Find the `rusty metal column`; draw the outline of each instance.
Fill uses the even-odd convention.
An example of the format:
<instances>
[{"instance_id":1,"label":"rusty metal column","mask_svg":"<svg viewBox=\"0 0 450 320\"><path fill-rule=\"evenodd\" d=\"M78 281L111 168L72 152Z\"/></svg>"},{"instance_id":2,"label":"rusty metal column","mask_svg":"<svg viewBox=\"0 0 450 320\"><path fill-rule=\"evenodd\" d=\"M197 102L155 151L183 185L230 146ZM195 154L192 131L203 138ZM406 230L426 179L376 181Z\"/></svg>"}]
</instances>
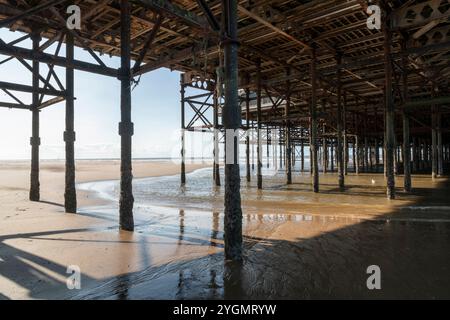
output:
<instances>
[{"instance_id":1,"label":"rusty metal column","mask_svg":"<svg viewBox=\"0 0 450 320\"><path fill-rule=\"evenodd\" d=\"M363 150L364 157L364 161L363 165L365 172L369 172L370 171L369 156L370 158L369 149L369 145L368 138L366 135L364 138L364 152ZM365 129L365 134L367 134L367 132Z\"/></svg>"},{"instance_id":2,"label":"rusty metal column","mask_svg":"<svg viewBox=\"0 0 450 320\"><path fill-rule=\"evenodd\" d=\"M232 0L223 0L222 5L224 16L223 20L224 24L223 29L227 38L223 42L224 51L225 87L225 104L223 108L222 115L223 123L225 131L230 130L234 131L241 129L241 114L238 91L238 42L237 21L238 17L237 8L237 2ZM225 170L225 190L224 231L225 253L225 259L237 261L242 260L242 216L240 186L240 174L238 150L239 146L239 138L235 139L233 133L233 138L230 142L226 137L226 153L232 148L233 152L233 163L227 163L230 157L226 157Z\"/></svg>"},{"instance_id":3,"label":"rusty metal column","mask_svg":"<svg viewBox=\"0 0 450 320\"><path fill-rule=\"evenodd\" d=\"M185 124L185 91L184 78L184 74L180 74L180 85L181 107L181 149L180 153L181 159L181 185L185 185L186 181L185 159L185 129L186 131ZM215 159L219 159L219 154L215 155Z\"/></svg>"},{"instance_id":4,"label":"rusty metal column","mask_svg":"<svg viewBox=\"0 0 450 320\"><path fill-rule=\"evenodd\" d=\"M429 166L429 156L428 143L427 139L422 139L422 170L428 170Z\"/></svg>"},{"instance_id":5,"label":"rusty metal column","mask_svg":"<svg viewBox=\"0 0 450 320\"><path fill-rule=\"evenodd\" d=\"M292 148L291 152L292 158L292 163L291 165L294 169L296 165L296 146L295 142L292 142Z\"/></svg>"},{"instance_id":6,"label":"rusty metal column","mask_svg":"<svg viewBox=\"0 0 450 320\"><path fill-rule=\"evenodd\" d=\"M282 134L282 130L280 126L279 131L279 166L281 170L283 167L283 151Z\"/></svg>"},{"instance_id":7,"label":"rusty metal column","mask_svg":"<svg viewBox=\"0 0 450 320\"><path fill-rule=\"evenodd\" d=\"M394 175L398 175L399 173L400 153L400 151L397 140L395 137L395 146L394 161L395 165L394 166Z\"/></svg>"},{"instance_id":8,"label":"rusty metal column","mask_svg":"<svg viewBox=\"0 0 450 320\"><path fill-rule=\"evenodd\" d=\"M417 173L418 169L418 154L417 139L415 136L413 139L412 151L413 159L412 161L413 165L412 171L415 173Z\"/></svg>"},{"instance_id":9,"label":"rusty metal column","mask_svg":"<svg viewBox=\"0 0 450 320\"><path fill-rule=\"evenodd\" d=\"M37 91L39 87L39 61L34 60L32 64L32 84L33 88L32 99L32 136L30 140L31 148L31 165L30 186L29 199L32 201L39 201L40 199L39 163L39 149L41 141L39 135L40 128L39 123L39 95ZM40 34L34 31L31 35L33 52L37 53L39 50L39 45L41 38Z\"/></svg>"},{"instance_id":10,"label":"rusty metal column","mask_svg":"<svg viewBox=\"0 0 450 320\"><path fill-rule=\"evenodd\" d=\"M342 85L341 81L342 73L340 67L337 71L337 132L337 148L338 172L338 180L339 188L342 192L345 187L345 172L344 165L345 167L344 160L345 162L343 151L343 127L342 123L343 119L342 104ZM337 65L340 65L342 61L342 55L338 54L336 58Z\"/></svg>"},{"instance_id":11,"label":"rusty metal column","mask_svg":"<svg viewBox=\"0 0 450 320\"><path fill-rule=\"evenodd\" d=\"M134 199L132 191L132 138L134 131L133 124L131 120L131 80L130 57L130 36L131 30L130 5L128 0L121 0L121 20L120 24L121 32L121 67L119 71L119 78L121 82L121 121L119 124L119 133L121 137L121 166L120 197L120 229L128 231L134 231L133 209Z\"/></svg>"},{"instance_id":12,"label":"rusty metal column","mask_svg":"<svg viewBox=\"0 0 450 320\"><path fill-rule=\"evenodd\" d=\"M444 161L443 160L443 154L442 135L442 127L441 129L442 123L441 115L439 112L437 115L437 147L438 167L438 177L442 177L444 173L443 166Z\"/></svg>"},{"instance_id":13,"label":"rusty metal column","mask_svg":"<svg viewBox=\"0 0 450 320\"><path fill-rule=\"evenodd\" d=\"M300 135L301 133L300 150L300 154L301 167L300 169L302 173L304 170L304 139L303 141L304 135L304 131L303 127L300 129L301 131Z\"/></svg>"},{"instance_id":14,"label":"rusty metal column","mask_svg":"<svg viewBox=\"0 0 450 320\"><path fill-rule=\"evenodd\" d=\"M334 140L335 139L331 138L330 149L330 168L331 172L334 172L335 165L334 164L335 160L334 151Z\"/></svg>"},{"instance_id":15,"label":"rusty metal column","mask_svg":"<svg viewBox=\"0 0 450 320\"><path fill-rule=\"evenodd\" d=\"M445 150L445 162L449 162L450 158L450 145L446 145Z\"/></svg>"},{"instance_id":16,"label":"rusty metal column","mask_svg":"<svg viewBox=\"0 0 450 320\"><path fill-rule=\"evenodd\" d=\"M411 168L410 151L411 153L410 146L410 134L409 117L404 109L402 113L403 127L403 154L404 176L404 189L406 192L410 192L412 187L411 184Z\"/></svg>"},{"instance_id":17,"label":"rusty metal column","mask_svg":"<svg viewBox=\"0 0 450 320\"><path fill-rule=\"evenodd\" d=\"M365 173L369 172L369 146L367 134L367 117L364 117L363 123L364 129L363 128L364 133L364 137L363 156L363 169ZM366 106L364 111L367 116L367 106Z\"/></svg>"},{"instance_id":18,"label":"rusty metal column","mask_svg":"<svg viewBox=\"0 0 450 320\"><path fill-rule=\"evenodd\" d=\"M258 189L262 189L262 150L261 133L262 127L261 120L262 122L261 106L262 102L261 97L262 88L261 79L261 62L258 58L257 65L257 185Z\"/></svg>"},{"instance_id":19,"label":"rusty metal column","mask_svg":"<svg viewBox=\"0 0 450 320\"><path fill-rule=\"evenodd\" d=\"M348 150L347 127L346 124L347 104L347 95L345 91L344 90L343 96L342 117L342 125L343 143L344 151L343 155L344 159L344 175L347 175L348 173L349 151Z\"/></svg>"},{"instance_id":20,"label":"rusty metal column","mask_svg":"<svg viewBox=\"0 0 450 320\"><path fill-rule=\"evenodd\" d=\"M74 144L76 138L74 128L74 71L73 67L66 66L66 113L65 117L66 126L64 134L66 160L65 169L65 211L68 213L76 213L77 207L75 180L75 167ZM69 31L66 35L66 58L69 65L74 61L74 39L72 34Z\"/></svg>"},{"instance_id":21,"label":"rusty metal column","mask_svg":"<svg viewBox=\"0 0 450 320\"><path fill-rule=\"evenodd\" d=\"M271 131L272 150L272 161L274 169L277 173L278 169L278 162L277 155L278 155L277 151L278 143L278 139L276 127L274 127Z\"/></svg>"},{"instance_id":22,"label":"rusty metal column","mask_svg":"<svg viewBox=\"0 0 450 320\"><path fill-rule=\"evenodd\" d=\"M360 168L361 150L360 152L359 137L357 136L355 136L355 142L356 154L355 171L356 174L359 175Z\"/></svg>"},{"instance_id":23,"label":"rusty metal column","mask_svg":"<svg viewBox=\"0 0 450 320\"><path fill-rule=\"evenodd\" d=\"M323 174L326 174L327 172L328 166L328 150L326 134L326 126L327 125L323 124L322 132L323 136L322 141L322 170Z\"/></svg>"},{"instance_id":24,"label":"rusty metal column","mask_svg":"<svg viewBox=\"0 0 450 320\"><path fill-rule=\"evenodd\" d=\"M310 145L311 155L312 181L313 192L319 192L319 175L318 160L318 156L317 125L317 84L316 61L316 50L314 47L311 51L312 58L311 63L311 74L312 90L310 110L311 122L311 136Z\"/></svg>"},{"instance_id":25,"label":"rusty metal column","mask_svg":"<svg viewBox=\"0 0 450 320\"><path fill-rule=\"evenodd\" d=\"M375 160L376 172L378 172L379 164L380 166L380 160L379 145L379 141L376 137L374 142L375 148Z\"/></svg>"},{"instance_id":26,"label":"rusty metal column","mask_svg":"<svg viewBox=\"0 0 450 320\"><path fill-rule=\"evenodd\" d=\"M220 162L219 135L220 131L219 126L219 98L215 89L213 96L213 114L214 120L213 118L214 134L213 138L214 140L214 147L213 154L214 152L213 174L214 182L216 186L221 186L220 173ZM183 139L184 141L184 136ZM185 177L185 172L184 174ZM185 171L185 167L184 170Z\"/></svg>"},{"instance_id":27,"label":"rusty metal column","mask_svg":"<svg viewBox=\"0 0 450 320\"><path fill-rule=\"evenodd\" d=\"M290 84L291 86L290 80L286 80L286 92L287 92L286 96L285 113L285 133L286 155L286 178L287 184L292 184L292 155L291 136L290 119L289 121L290 113L290 103L291 105L290 92L291 91ZM289 79L291 70L287 67L286 72L287 79Z\"/></svg>"},{"instance_id":28,"label":"rusty metal column","mask_svg":"<svg viewBox=\"0 0 450 320\"><path fill-rule=\"evenodd\" d=\"M246 178L247 182L251 182L251 178L250 157L250 92L249 88L245 88L246 99L246 122L247 126L246 127L247 131L246 140ZM249 80L248 78L247 85L249 84Z\"/></svg>"},{"instance_id":29,"label":"rusty metal column","mask_svg":"<svg viewBox=\"0 0 450 320\"><path fill-rule=\"evenodd\" d=\"M418 170L421 171L424 169L424 143L423 139L419 138L418 139L418 162L419 166Z\"/></svg>"},{"instance_id":30,"label":"rusty metal column","mask_svg":"<svg viewBox=\"0 0 450 320\"><path fill-rule=\"evenodd\" d=\"M386 140L385 144L386 148L385 154L386 164L387 186L387 195L389 199L395 199L395 189L394 166L395 139L394 124L394 119L395 115L393 94L392 79L391 49L391 32L389 29L389 22L385 21L385 25L383 26L384 38L384 48L385 70L385 108L386 116L385 120ZM384 16L384 20L388 20L388 18Z\"/></svg>"},{"instance_id":31,"label":"rusty metal column","mask_svg":"<svg viewBox=\"0 0 450 320\"><path fill-rule=\"evenodd\" d=\"M409 116L407 112L405 105L404 105L402 109L403 133L403 155L404 177L404 192L411 192L412 188L411 181L411 160L410 137L410 127ZM408 100L408 78L407 61L407 57L403 55L402 59L403 75L402 73L403 91L403 103L405 104ZM402 48L404 52L406 48L406 43L402 43Z\"/></svg>"},{"instance_id":32,"label":"rusty metal column","mask_svg":"<svg viewBox=\"0 0 450 320\"><path fill-rule=\"evenodd\" d=\"M266 126L266 160L267 162L266 167L269 168L270 166L270 143L269 139L270 135L269 130L269 126Z\"/></svg>"},{"instance_id":33,"label":"rusty metal column","mask_svg":"<svg viewBox=\"0 0 450 320\"><path fill-rule=\"evenodd\" d=\"M387 181L387 175L386 156L386 106L385 108L386 100L386 88L384 88L383 92L384 96L383 103L383 132L382 151L383 171L384 177Z\"/></svg>"},{"instance_id":34,"label":"rusty metal column","mask_svg":"<svg viewBox=\"0 0 450 320\"><path fill-rule=\"evenodd\" d=\"M252 171L254 171L255 167L255 140L254 127L254 121L252 121L252 132L251 130L252 140L251 138L252 143L251 148L252 158L251 162L252 162L251 168L252 166Z\"/></svg>"},{"instance_id":35,"label":"rusty metal column","mask_svg":"<svg viewBox=\"0 0 450 320\"><path fill-rule=\"evenodd\" d=\"M432 137L431 154L431 158L432 164L431 162L432 170L432 179L433 179L437 178L438 172L438 164L437 135L437 129L438 125L437 112L437 107L434 103L431 107L432 116ZM436 86L433 82L432 89L432 97L435 97L436 90Z\"/></svg>"},{"instance_id":36,"label":"rusty metal column","mask_svg":"<svg viewBox=\"0 0 450 320\"><path fill-rule=\"evenodd\" d=\"M374 113L375 130L376 134L375 141L374 140L375 148L375 162L376 170L375 170L377 173L380 165L380 145L378 137L378 108L375 108Z\"/></svg>"}]
</instances>

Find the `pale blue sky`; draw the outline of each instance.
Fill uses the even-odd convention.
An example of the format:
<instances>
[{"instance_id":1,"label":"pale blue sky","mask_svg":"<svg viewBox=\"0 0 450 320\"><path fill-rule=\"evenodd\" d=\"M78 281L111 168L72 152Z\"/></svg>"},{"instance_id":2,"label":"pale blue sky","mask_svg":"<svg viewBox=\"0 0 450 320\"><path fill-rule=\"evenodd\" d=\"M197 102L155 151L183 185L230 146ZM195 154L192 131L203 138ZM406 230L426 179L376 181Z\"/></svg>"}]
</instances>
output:
<instances>
[{"instance_id":1,"label":"pale blue sky","mask_svg":"<svg viewBox=\"0 0 450 320\"><path fill-rule=\"evenodd\" d=\"M133 157L168 157L178 154L180 113L179 73L164 69L160 69L143 76L139 84L132 93L132 115L135 126L135 134L133 140ZM77 133L76 150L76 158L119 158L120 139L117 128L120 117L120 84L117 79L75 71L75 129ZM31 111L0 109L0 159L28 159L30 153L29 138L31 134ZM45 159L64 158L64 144L63 139L65 107L65 102L48 107L41 112L41 157ZM0 65L0 80L31 85L31 73L16 60ZM0 29L0 38L7 42L18 38L24 34ZM93 61L87 52L76 48L75 59ZM103 60L107 65L115 68L119 66L119 59L103 56ZM56 67L58 76L64 82L64 69ZM0 101L11 101L5 93L0 90ZM29 104L31 95L26 94L23 101ZM31 42L25 40L20 46L29 47ZM53 45L46 52L53 53L57 45ZM47 68L43 65L41 74L45 77ZM60 55L65 55L63 47ZM0 61L6 57L0 55Z\"/></svg>"}]
</instances>

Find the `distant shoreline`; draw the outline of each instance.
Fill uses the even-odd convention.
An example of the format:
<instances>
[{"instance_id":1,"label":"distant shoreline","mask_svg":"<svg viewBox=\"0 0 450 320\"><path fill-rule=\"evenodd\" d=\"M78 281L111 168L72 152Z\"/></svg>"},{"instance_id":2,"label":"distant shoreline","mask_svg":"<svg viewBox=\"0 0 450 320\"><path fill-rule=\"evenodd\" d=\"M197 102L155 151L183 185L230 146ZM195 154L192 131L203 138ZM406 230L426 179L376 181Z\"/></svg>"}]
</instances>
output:
<instances>
[{"instance_id":1,"label":"distant shoreline","mask_svg":"<svg viewBox=\"0 0 450 320\"><path fill-rule=\"evenodd\" d=\"M156 158L148 157L149 158L145 157L141 158L133 158L132 161L169 161L173 160L177 161L181 161L181 158L165 157L154 157ZM120 161L120 158L76 158L75 161ZM21 159L0 159L0 162L13 162L17 161L18 162L31 161L31 159L25 158ZM191 161L193 160L202 162L209 162L214 160L211 158L199 158L196 157L192 158L186 158L186 160ZM40 161L65 161L65 158L41 158Z\"/></svg>"}]
</instances>

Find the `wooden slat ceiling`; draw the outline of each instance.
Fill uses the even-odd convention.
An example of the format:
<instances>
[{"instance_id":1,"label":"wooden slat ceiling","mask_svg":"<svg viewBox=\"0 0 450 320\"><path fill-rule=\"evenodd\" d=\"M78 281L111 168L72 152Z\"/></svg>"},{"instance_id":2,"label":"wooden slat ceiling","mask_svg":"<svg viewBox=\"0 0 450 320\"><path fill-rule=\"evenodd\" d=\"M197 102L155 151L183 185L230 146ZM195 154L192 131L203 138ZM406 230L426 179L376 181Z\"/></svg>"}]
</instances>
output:
<instances>
[{"instance_id":1,"label":"wooden slat ceiling","mask_svg":"<svg viewBox=\"0 0 450 320\"><path fill-rule=\"evenodd\" d=\"M350 0L307 1L303 0L239 0L239 29L240 53L239 69L242 79L249 77L254 87L257 60L261 58L264 83L268 91L274 94L282 93L285 83L286 66L291 67L294 104L300 109L306 108L310 94L310 50L303 45L317 47L318 66L321 96L332 101L336 90L336 53L342 53L343 64L348 66L343 71L343 85L347 95L348 109L357 108L362 104L373 110L382 106L384 82L383 35L382 30L370 30L367 26L366 1ZM144 63L155 68L164 66L176 70L212 75L219 64L221 52L218 37L202 29L189 26L180 19L164 15L161 27L144 59ZM84 15L82 29L79 33L92 49L103 54L115 56L120 55L120 2L112 0L80 0L74 2L80 6ZM411 56L408 61L409 79L409 93L412 99L430 95L430 75L437 70L441 71L435 79L442 92L448 92L449 58L449 45L434 51L430 51L418 56ZM132 2L132 56L137 58L160 13ZM43 28L44 38L56 38L63 28L50 9L36 14L9 26L13 30L30 31L30 26ZM19 14L40 1L0 0L0 11L2 18ZM393 55L400 53L401 34L411 36L424 25L418 25L395 31L393 38ZM172 3L199 16L204 15L196 0L173 0ZM441 27L443 38L427 40L435 43L450 41L448 14L446 19L441 19L429 34ZM216 17L220 22L220 0L206 1ZM388 5L394 10L402 9L406 1L387 1ZM439 2L441 12L449 12L449 0ZM397 73L401 71L401 56L397 55L395 66ZM418 41L409 41L407 47L412 48L424 45ZM56 9L64 16L66 5L61 3ZM425 1L407 1L407 5L412 6ZM77 46L83 46L78 39ZM421 37L422 42L428 39Z\"/></svg>"}]
</instances>

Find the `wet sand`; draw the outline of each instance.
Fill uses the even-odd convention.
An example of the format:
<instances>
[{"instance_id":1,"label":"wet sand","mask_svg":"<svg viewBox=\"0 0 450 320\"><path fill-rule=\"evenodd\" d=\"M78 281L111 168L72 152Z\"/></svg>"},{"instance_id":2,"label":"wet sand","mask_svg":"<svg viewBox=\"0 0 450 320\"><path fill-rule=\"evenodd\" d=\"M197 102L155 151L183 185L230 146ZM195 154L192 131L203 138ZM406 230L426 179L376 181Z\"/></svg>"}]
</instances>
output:
<instances>
[{"instance_id":1,"label":"wet sand","mask_svg":"<svg viewBox=\"0 0 450 320\"><path fill-rule=\"evenodd\" d=\"M245 255L243 264L225 263L223 257L223 190L212 186L210 168L189 173L187 186L180 189L178 176L136 180L134 187L136 200L136 232L132 234L117 230L117 181L101 181L90 174L95 183L80 184L79 188L88 200L77 215L67 215L48 206L25 217L21 214L6 219L2 214L0 261L0 290L5 298L140 299L184 299L223 298L246 299L363 298L450 298L450 186L446 178L434 182L427 176L417 175L412 178L415 190L411 195L399 191L398 200L388 202L384 195L382 175L348 175L346 192L338 192L336 174L321 175L321 194L310 193L309 174L294 172L294 185L285 186L283 173L264 177L264 191L257 191L255 181L242 183ZM67 265L78 265L82 272L82 290L67 290L65 283ZM381 267L381 290L367 290L367 268L370 264ZM401 185L401 176L396 182Z\"/></svg>"}]
</instances>

